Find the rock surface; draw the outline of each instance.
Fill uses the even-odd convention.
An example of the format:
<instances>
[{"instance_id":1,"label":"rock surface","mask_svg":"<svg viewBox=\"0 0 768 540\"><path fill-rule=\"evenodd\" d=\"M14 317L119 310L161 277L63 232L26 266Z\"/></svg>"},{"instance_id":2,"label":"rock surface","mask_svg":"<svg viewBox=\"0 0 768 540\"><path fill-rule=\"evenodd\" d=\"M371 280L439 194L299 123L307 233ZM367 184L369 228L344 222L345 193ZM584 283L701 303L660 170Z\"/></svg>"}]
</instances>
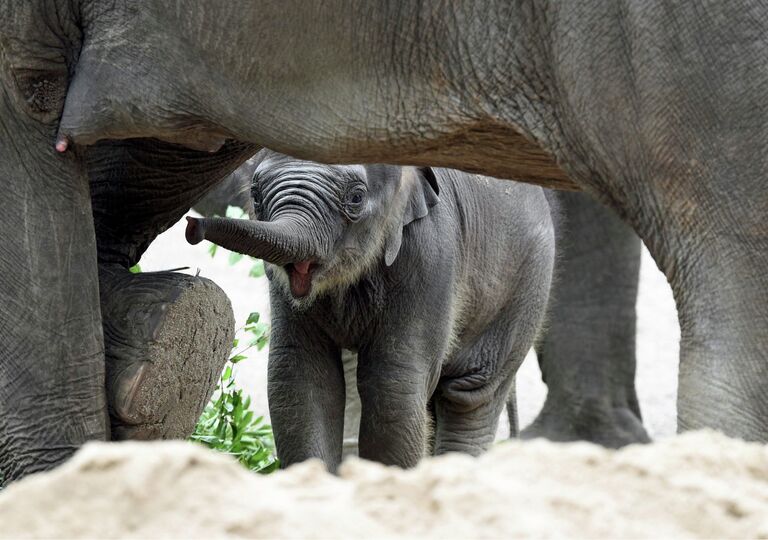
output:
<instances>
[{"instance_id":1,"label":"rock surface","mask_svg":"<svg viewBox=\"0 0 768 540\"><path fill-rule=\"evenodd\" d=\"M0 496L0 538L153 537L362 538L381 537L458 538L545 537L768 537L768 447L732 440L713 432L696 432L649 445L610 451L585 443L561 445L540 441L502 443L480 459L451 455L425 461L416 469L405 471L353 459L344 463L338 478L326 473L319 462L308 462L266 477L245 471L230 458L185 442L89 444L58 470L34 475L6 489Z\"/></svg>"}]
</instances>

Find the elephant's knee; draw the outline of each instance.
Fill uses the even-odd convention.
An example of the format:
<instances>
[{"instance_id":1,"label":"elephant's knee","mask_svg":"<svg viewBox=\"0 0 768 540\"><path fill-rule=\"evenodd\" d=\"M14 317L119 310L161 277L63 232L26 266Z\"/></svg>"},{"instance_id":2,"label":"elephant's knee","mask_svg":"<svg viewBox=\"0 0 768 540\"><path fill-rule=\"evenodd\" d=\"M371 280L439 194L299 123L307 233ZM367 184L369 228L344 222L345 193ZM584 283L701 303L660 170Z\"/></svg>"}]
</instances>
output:
<instances>
[{"instance_id":1,"label":"elephant's knee","mask_svg":"<svg viewBox=\"0 0 768 540\"><path fill-rule=\"evenodd\" d=\"M468 413L488 404L494 399L502 382L498 377L494 378L493 374L483 371L476 371L456 377L442 379L438 385L442 404L456 413Z\"/></svg>"},{"instance_id":2,"label":"elephant's knee","mask_svg":"<svg viewBox=\"0 0 768 540\"><path fill-rule=\"evenodd\" d=\"M185 438L190 435L198 418L214 389L216 380L229 354L233 337L234 319L230 303L224 292L210 280L169 272L131 274L121 267L103 265L100 271L101 298L106 359L106 380L113 439Z\"/></svg>"},{"instance_id":3,"label":"elephant's knee","mask_svg":"<svg viewBox=\"0 0 768 540\"><path fill-rule=\"evenodd\" d=\"M414 466L427 452L429 431L428 426L427 401L424 396L414 394L384 395L380 390L372 395L361 387L360 391L362 406L359 434L359 454L361 458L375 460L385 464L406 467Z\"/></svg>"}]
</instances>

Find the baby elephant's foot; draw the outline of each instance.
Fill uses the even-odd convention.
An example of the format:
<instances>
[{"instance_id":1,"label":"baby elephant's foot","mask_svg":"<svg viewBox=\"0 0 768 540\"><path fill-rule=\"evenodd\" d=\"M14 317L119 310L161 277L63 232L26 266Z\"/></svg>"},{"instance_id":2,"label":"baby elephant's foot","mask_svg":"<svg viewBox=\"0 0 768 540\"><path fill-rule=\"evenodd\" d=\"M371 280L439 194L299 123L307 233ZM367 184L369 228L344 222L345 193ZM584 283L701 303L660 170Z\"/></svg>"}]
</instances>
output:
<instances>
[{"instance_id":1,"label":"baby elephant's foot","mask_svg":"<svg viewBox=\"0 0 768 540\"><path fill-rule=\"evenodd\" d=\"M136 439L187 438L192 432L197 420L215 387L217 379L230 352L234 328L234 319L230 303L224 292L210 280L168 272L132 274L121 268L104 266L100 272L101 299L106 357L106 383L113 440Z\"/></svg>"},{"instance_id":2,"label":"baby elephant's foot","mask_svg":"<svg viewBox=\"0 0 768 540\"><path fill-rule=\"evenodd\" d=\"M640 419L629 407L616 407L603 400L591 399L584 400L577 404L565 404L555 407L545 407L532 424L521 432L520 437L526 439L541 437L558 442L587 441L611 448L617 448L635 443L649 443L650 439Z\"/></svg>"}]
</instances>

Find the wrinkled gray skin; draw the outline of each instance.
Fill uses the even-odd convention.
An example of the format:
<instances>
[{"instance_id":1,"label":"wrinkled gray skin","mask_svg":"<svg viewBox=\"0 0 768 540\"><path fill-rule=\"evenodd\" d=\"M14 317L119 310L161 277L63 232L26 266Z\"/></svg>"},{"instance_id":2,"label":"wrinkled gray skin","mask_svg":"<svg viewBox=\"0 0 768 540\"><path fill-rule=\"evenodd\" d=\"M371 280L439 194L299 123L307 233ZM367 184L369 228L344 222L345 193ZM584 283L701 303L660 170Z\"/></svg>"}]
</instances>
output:
<instances>
[{"instance_id":1,"label":"wrinkled gray skin","mask_svg":"<svg viewBox=\"0 0 768 540\"><path fill-rule=\"evenodd\" d=\"M612 448L650 440L643 426L635 388L635 345L636 305L640 258L640 241L628 226L621 222L616 215L583 193L558 192L559 210L556 271L544 332L537 342L537 355L548 394L542 410L532 424L522 431L521 438L544 437L557 441L589 440Z\"/></svg>"},{"instance_id":2,"label":"wrinkled gray skin","mask_svg":"<svg viewBox=\"0 0 768 540\"><path fill-rule=\"evenodd\" d=\"M414 465L427 449L429 409L434 410L434 454L460 450L476 456L493 442L498 419L520 364L531 347L547 303L554 261L555 233L549 205L542 189L443 169L375 165L327 166L266 152L255 171L253 187L255 221L220 218L188 219L187 238L195 244L205 238L226 248L266 260L273 314L269 364L269 405L278 453L283 467L316 456L334 470L342 458L345 388L342 349L357 352L357 386L361 402L359 456L402 467Z\"/></svg>"},{"instance_id":3,"label":"wrinkled gray skin","mask_svg":"<svg viewBox=\"0 0 768 540\"><path fill-rule=\"evenodd\" d=\"M441 3L273 2L182 0L107 1L103 0L1 0L0 55L0 168L5 190L0 202L2 288L0 292L0 467L9 479L59 463L87 440L107 438L103 324L99 295L99 262L115 261L122 268L136 260L148 243L261 145L308 160L342 163L393 163L450 167L549 186L580 187L617 212L640 235L673 288L682 329L678 410L679 429L711 427L752 440L768 440L767 358L768 354L768 194L764 186L768 165L768 68L768 6L760 1L693 3L636 2L578 3L491 0Z\"/></svg>"},{"instance_id":4,"label":"wrinkled gray skin","mask_svg":"<svg viewBox=\"0 0 768 540\"><path fill-rule=\"evenodd\" d=\"M201 199L194 204L193 209L205 217L224 217L229 206L238 207L244 211L248 211L251 207L251 201L250 188L252 176L258 161L255 156L246 161L242 166L226 177Z\"/></svg>"},{"instance_id":5,"label":"wrinkled gray skin","mask_svg":"<svg viewBox=\"0 0 768 540\"><path fill-rule=\"evenodd\" d=\"M556 276L551 293L545 325L537 341L537 354L548 392L544 407L534 422L521 433L522 438L544 437L557 441L589 440L612 448L650 440L643 426L635 388L635 347L636 305L640 258L640 239L615 214L585 194L559 191L549 195L558 199ZM249 196L251 179L260 161L255 157L250 159L212 191L195 209L210 217L223 214L227 206L238 206L245 210L250 208ZM342 351L346 387L344 454L357 454L357 446L360 406L355 382L356 354ZM518 423L515 396L509 398L508 415L511 437L518 434Z\"/></svg>"}]
</instances>

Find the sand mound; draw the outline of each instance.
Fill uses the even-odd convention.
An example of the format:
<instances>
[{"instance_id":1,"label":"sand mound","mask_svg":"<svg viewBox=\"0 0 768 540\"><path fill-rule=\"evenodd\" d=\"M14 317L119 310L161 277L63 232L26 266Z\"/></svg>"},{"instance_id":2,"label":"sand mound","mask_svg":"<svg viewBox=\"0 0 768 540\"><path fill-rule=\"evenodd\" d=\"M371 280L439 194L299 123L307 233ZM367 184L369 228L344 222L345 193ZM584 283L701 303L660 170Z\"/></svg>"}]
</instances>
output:
<instances>
[{"instance_id":1,"label":"sand mound","mask_svg":"<svg viewBox=\"0 0 768 540\"><path fill-rule=\"evenodd\" d=\"M320 463L310 462L267 477L249 473L227 457L184 442L89 444L65 465L52 472L35 475L7 488L0 496L0 537L347 537L362 538L398 536L451 538L526 537L749 537L768 536L768 449L761 445L749 444L701 431L650 445L613 452L585 443L558 445L542 441L504 443L479 459L453 455L427 461L414 470L403 471L356 460L346 462L338 478L325 473Z\"/></svg>"}]
</instances>

